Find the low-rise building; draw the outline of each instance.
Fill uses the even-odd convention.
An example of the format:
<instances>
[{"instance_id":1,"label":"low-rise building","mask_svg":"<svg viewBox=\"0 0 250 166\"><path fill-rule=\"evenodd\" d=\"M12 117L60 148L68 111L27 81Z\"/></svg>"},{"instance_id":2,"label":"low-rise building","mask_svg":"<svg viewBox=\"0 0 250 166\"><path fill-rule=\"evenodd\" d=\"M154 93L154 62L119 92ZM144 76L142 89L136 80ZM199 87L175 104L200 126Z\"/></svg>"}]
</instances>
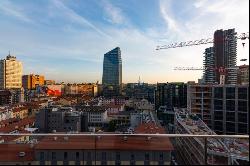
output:
<instances>
[{"instance_id":1,"label":"low-rise building","mask_svg":"<svg viewBox=\"0 0 250 166\"><path fill-rule=\"evenodd\" d=\"M94 139L88 136L77 136L71 137L67 136L61 137L46 136L38 140L36 144L31 145L25 144L0 144L0 164L11 165L9 164L32 165L170 165L171 159L171 153L174 149L169 139L161 137L143 137L135 136L131 137L123 136L99 136Z\"/></svg>"},{"instance_id":2,"label":"low-rise building","mask_svg":"<svg viewBox=\"0 0 250 166\"><path fill-rule=\"evenodd\" d=\"M76 106L76 110L80 112L86 113L88 118L88 125L91 126L103 126L108 123L108 115L107 108L102 106L86 106L82 105L84 106Z\"/></svg>"},{"instance_id":3,"label":"low-rise building","mask_svg":"<svg viewBox=\"0 0 250 166\"><path fill-rule=\"evenodd\" d=\"M28 108L24 107L16 107L12 108L12 118L19 119L23 119L28 117Z\"/></svg>"},{"instance_id":4,"label":"low-rise building","mask_svg":"<svg viewBox=\"0 0 250 166\"><path fill-rule=\"evenodd\" d=\"M85 116L79 112L73 111L72 108L60 108L52 107L50 108L46 108L39 111L36 116L36 126L39 130L41 132L49 133L54 131L59 132L79 132L86 131L87 125L86 127L87 120L86 116Z\"/></svg>"}]
</instances>

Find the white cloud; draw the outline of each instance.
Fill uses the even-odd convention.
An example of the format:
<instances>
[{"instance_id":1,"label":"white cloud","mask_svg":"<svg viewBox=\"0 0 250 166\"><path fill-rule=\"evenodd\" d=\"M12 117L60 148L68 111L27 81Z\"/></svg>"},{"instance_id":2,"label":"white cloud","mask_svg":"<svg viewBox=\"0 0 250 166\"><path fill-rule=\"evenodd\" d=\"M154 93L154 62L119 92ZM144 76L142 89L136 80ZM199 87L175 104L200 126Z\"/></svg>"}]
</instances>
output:
<instances>
[{"instance_id":1,"label":"white cloud","mask_svg":"<svg viewBox=\"0 0 250 166\"><path fill-rule=\"evenodd\" d=\"M167 0L167 1L160 0L160 11L164 20L166 23L168 27L169 32L170 31L173 31L177 32L179 31L179 27L177 26L177 22L172 17L170 13L171 13L170 10L171 0Z\"/></svg>"},{"instance_id":2,"label":"white cloud","mask_svg":"<svg viewBox=\"0 0 250 166\"><path fill-rule=\"evenodd\" d=\"M54 5L63 12L63 14L67 17L72 21L81 25L86 26L86 25L88 26L100 34L106 37L110 37L110 36L101 30L85 18L82 16L78 14L73 10L68 7L62 2L58 0L53 0Z\"/></svg>"},{"instance_id":3,"label":"white cloud","mask_svg":"<svg viewBox=\"0 0 250 166\"><path fill-rule=\"evenodd\" d=\"M22 10L13 4L8 1L0 1L0 15L2 10L3 14L5 14L9 16L14 17L22 21L29 23L34 23L33 20L31 20L28 16L23 13L25 12L22 12Z\"/></svg>"},{"instance_id":4,"label":"white cloud","mask_svg":"<svg viewBox=\"0 0 250 166\"><path fill-rule=\"evenodd\" d=\"M125 14L123 14L121 9L115 6L107 0L102 0L101 3L102 1L103 8L108 18L106 19L113 24L125 24L129 21L128 20L124 15Z\"/></svg>"}]
</instances>

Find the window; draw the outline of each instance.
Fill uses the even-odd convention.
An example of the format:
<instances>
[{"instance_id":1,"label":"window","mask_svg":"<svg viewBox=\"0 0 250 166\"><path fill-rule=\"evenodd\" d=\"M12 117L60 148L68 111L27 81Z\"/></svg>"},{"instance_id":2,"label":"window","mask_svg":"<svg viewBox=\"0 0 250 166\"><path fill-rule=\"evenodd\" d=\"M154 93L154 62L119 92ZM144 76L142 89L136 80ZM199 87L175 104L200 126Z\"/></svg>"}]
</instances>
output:
<instances>
[{"instance_id":1,"label":"window","mask_svg":"<svg viewBox=\"0 0 250 166\"><path fill-rule=\"evenodd\" d=\"M217 110L223 110L223 100L214 100L214 109Z\"/></svg>"},{"instance_id":2,"label":"window","mask_svg":"<svg viewBox=\"0 0 250 166\"><path fill-rule=\"evenodd\" d=\"M120 160L120 153L118 151L116 154L116 160Z\"/></svg>"},{"instance_id":3,"label":"window","mask_svg":"<svg viewBox=\"0 0 250 166\"><path fill-rule=\"evenodd\" d=\"M56 153L54 152L52 152L52 160L56 160Z\"/></svg>"},{"instance_id":4,"label":"window","mask_svg":"<svg viewBox=\"0 0 250 166\"><path fill-rule=\"evenodd\" d=\"M223 118L223 112L221 111L214 111L214 120L221 120L222 122Z\"/></svg>"},{"instance_id":5,"label":"window","mask_svg":"<svg viewBox=\"0 0 250 166\"><path fill-rule=\"evenodd\" d=\"M227 100L226 103L226 111L235 111L235 101L233 100Z\"/></svg>"},{"instance_id":6,"label":"window","mask_svg":"<svg viewBox=\"0 0 250 166\"><path fill-rule=\"evenodd\" d=\"M115 165L121 165L121 162L120 159L121 161L120 157L120 153L118 151L116 154L116 160Z\"/></svg>"},{"instance_id":7,"label":"window","mask_svg":"<svg viewBox=\"0 0 250 166\"><path fill-rule=\"evenodd\" d=\"M163 160L163 154L162 152L159 156L159 160Z\"/></svg>"},{"instance_id":8,"label":"window","mask_svg":"<svg viewBox=\"0 0 250 166\"><path fill-rule=\"evenodd\" d=\"M90 160L91 160L91 152L88 152L87 155L87 159Z\"/></svg>"},{"instance_id":9,"label":"window","mask_svg":"<svg viewBox=\"0 0 250 166\"><path fill-rule=\"evenodd\" d=\"M102 154L101 165L106 165L107 164L106 157L106 152L102 152Z\"/></svg>"},{"instance_id":10,"label":"window","mask_svg":"<svg viewBox=\"0 0 250 166\"><path fill-rule=\"evenodd\" d=\"M44 160L44 152L40 152L40 160Z\"/></svg>"},{"instance_id":11,"label":"window","mask_svg":"<svg viewBox=\"0 0 250 166\"><path fill-rule=\"evenodd\" d=\"M222 121L215 121L214 124L214 130L219 131L223 131L223 125Z\"/></svg>"},{"instance_id":12,"label":"window","mask_svg":"<svg viewBox=\"0 0 250 166\"><path fill-rule=\"evenodd\" d=\"M247 112L247 101L243 101L239 100L238 103L238 111L241 112Z\"/></svg>"},{"instance_id":13,"label":"window","mask_svg":"<svg viewBox=\"0 0 250 166\"><path fill-rule=\"evenodd\" d=\"M215 93L214 96L216 98L223 98L223 88L221 87L215 87L214 92Z\"/></svg>"},{"instance_id":14,"label":"window","mask_svg":"<svg viewBox=\"0 0 250 166\"><path fill-rule=\"evenodd\" d=\"M135 165L135 158L134 154L131 154L130 165Z\"/></svg>"},{"instance_id":15,"label":"window","mask_svg":"<svg viewBox=\"0 0 250 166\"><path fill-rule=\"evenodd\" d=\"M145 157L144 165L149 165L150 164L149 159L149 154L147 153L146 152Z\"/></svg>"},{"instance_id":16,"label":"window","mask_svg":"<svg viewBox=\"0 0 250 166\"><path fill-rule=\"evenodd\" d=\"M235 99L235 88L233 87L230 87L226 88L226 99Z\"/></svg>"},{"instance_id":17,"label":"window","mask_svg":"<svg viewBox=\"0 0 250 166\"><path fill-rule=\"evenodd\" d=\"M226 131L230 133L233 133L231 132L235 133L235 123L231 123L227 122L226 125Z\"/></svg>"},{"instance_id":18,"label":"window","mask_svg":"<svg viewBox=\"0 0 250 166\"><path fill-rule=\"evenodd\" d=\"M248 134L247 125L248 124L238 124L238 133L241 134Z\"/></svg>"},{"instance_id":19,"label":"window","mask_svg":"<svg viewBox=\"0 0 250 166\"><path fill-rule=\"evenodd\" d=\"M238 122L243 123L247 123L247 116L248 118L247 113L238 113Z\"/></svg>"},{"instance_id":20,"label":"window","mask_svg":"<svg viewBox=\"0 0 250 166\"><path fill-rule=\"evenodd\" d=\"M106 160L106 152L102 152L102 160Z\"/></svg>"},{"instance_id":21,"label":"window","mask_svg":"<svg viewBox=\"0 0 250 166\"><path fill-rule=\"evenodd\" d=\"M248 93L247 88L238 88L238 97L239 99L243 99L247 100L247 91Z\"/></svg>"},{"instance_id":22,"label":"window","mask_svg":"<svg viewBox=\"0 0 250 166\"><path fill-rule=\"evenodd\" d=\"M79 152L76 152L76 159L79 160Z\"/></svg>"},{"instance_id":23,"label":"window","mask_svg":"<svg viewBox=\"0 0 250 166\"><path fill-rule=\"evenodd\" d=\"M66 152L64 152L64 160L67 160L68 156L68 153Z\"/></svg>"},{"instance_id":24,"label":"window","mask_svg":"<svg viewBox=\"0 0 250 166\"><path fill-rule=\"evenodd\" d=\"M230 121L235 122L235 112L227 112L226 115L226 121Z\"/></svg>"}]
</instances>

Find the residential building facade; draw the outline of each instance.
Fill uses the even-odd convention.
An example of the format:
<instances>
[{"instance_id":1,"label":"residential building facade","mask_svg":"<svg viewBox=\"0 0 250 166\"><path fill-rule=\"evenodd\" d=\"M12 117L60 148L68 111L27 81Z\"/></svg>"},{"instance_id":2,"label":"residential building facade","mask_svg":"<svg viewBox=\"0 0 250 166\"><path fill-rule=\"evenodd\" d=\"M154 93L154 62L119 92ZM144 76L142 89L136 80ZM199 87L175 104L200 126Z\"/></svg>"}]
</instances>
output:
<instances>
[{"instance_id":1,"label":"residential building facade","mask_svg":"<svg viewBox=\"0 0 250 166\"><path fill-rule=\"evenodd\" d=\"M205 71L204 69L203 77L204 83L214 83L216 82L215 71L215 58L214 47L208 47L210 48L206 48L204 53L205 55L204 54L204 59L203 63L204 67Z\"/></svg>"},{"instance_id":2,"label":"residential building facade","mask_svg":"<svg viewBox=\"0 0 250 166\"><path fill-rule=\"evenodd\" d=\"M22 86L22 75L23 69L22 62L19 61L15 58L17 57L11 56L10 54L4 59L0 60L0 89L20 89Z\"/></svg>"},{"instance_id":3,"label":"residential building facade","mask_svg":"<svg viewBox=\"0 0 250 166\"><path fill-rule=\"evenodd\" d=\"M37 75L31 74L29 75L23 75L22 78L22 85L24 89L30 89L28 90L35 89L36 89L37 86L43 86L44 84L44 76L40 75Z\"/></svg>"},{"instance_id":4,"label":"residential building facade","mask_svg":"<svg viewBox=\"0 0 250 166\"><path fill-rule=\"evenodd\" d=\"M235 29L221 30L223 29L215 31L214 36L214 44L215 64L215 68L218 69L222 67L223 68L228 68L230 69L226 69L226 73L219 73L222 71L216 70L215 74L217 83L224 82L220 80L223 79L221 78L225 79L225 84L237 84L237 70L233 69L232 68L236 67L237 61L237 39L234 34L236 34Z\"/></svg>"}]
</instances>

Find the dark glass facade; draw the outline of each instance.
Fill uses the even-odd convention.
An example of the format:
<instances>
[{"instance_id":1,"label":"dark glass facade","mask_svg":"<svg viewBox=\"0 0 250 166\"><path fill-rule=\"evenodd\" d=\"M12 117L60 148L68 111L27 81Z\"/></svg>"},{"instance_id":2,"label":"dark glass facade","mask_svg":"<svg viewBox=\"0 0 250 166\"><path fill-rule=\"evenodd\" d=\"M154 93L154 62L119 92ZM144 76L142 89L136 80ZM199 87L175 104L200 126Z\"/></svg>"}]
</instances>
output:
<instances>
[{"instance_id":1,"label":"dark glass facade","mask_svg":"<svg viewBox=\"0 0 250 166\"><path fill-rule=\"evenodd\" d=\"M179 83L158 83L155 92L155 108L157 109L161 106L166 106L172 108L172 107L183 108L187 107L187 84L181 82Z\"/></svg>"},{"instance_id":2,"label":"dark glass facade","mask_svg":"<svg viewBox=\"0 0 250 166\"><path fill-rule=\"evenodd\" d=\"M105 54L104 53L103 71L102 84L105 85L121 85L122 83L122 66L121 51L119 47L118 47L114 49Z\"/></svg>"},{"instance_id":3,"label":"dark glass facade","mask_svg":"<svg viewBox=\"0 0 250 166\"><path fill-rule=\"evenodd\" d=\"M104 53L103 70L102 82L103 86L103 95L106 97L111 97L118 96L121 94L122 76L122 66L121 51L119 47L118 47L114 49L105 54Z\"/></svg>"}]
</instances>

